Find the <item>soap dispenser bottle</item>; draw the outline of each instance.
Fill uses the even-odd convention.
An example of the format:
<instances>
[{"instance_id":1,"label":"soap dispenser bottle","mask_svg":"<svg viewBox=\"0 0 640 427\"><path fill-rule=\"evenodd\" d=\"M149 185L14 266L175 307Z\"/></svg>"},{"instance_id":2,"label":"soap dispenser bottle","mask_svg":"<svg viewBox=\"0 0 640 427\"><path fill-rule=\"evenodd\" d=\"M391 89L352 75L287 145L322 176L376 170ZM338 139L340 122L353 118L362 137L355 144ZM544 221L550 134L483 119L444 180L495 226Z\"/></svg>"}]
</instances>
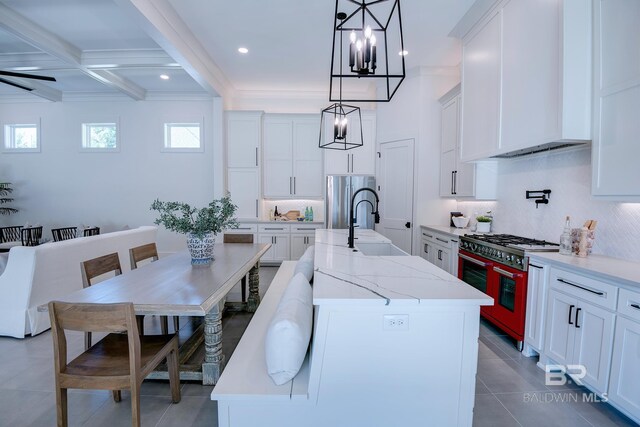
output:
<instances>
[{"instance_id":1,"label":"soap dispenser bottle","mask_svg":"<svg viewBox=\"0 0 640 427\"><path fill-rule=\"evenodd\" d=\"M572 255L572 243L571 234L570 217L566 216L565 226L563 232L560 237L560 242L559 253L565 255Z\"/></svg>"}]
</instances>

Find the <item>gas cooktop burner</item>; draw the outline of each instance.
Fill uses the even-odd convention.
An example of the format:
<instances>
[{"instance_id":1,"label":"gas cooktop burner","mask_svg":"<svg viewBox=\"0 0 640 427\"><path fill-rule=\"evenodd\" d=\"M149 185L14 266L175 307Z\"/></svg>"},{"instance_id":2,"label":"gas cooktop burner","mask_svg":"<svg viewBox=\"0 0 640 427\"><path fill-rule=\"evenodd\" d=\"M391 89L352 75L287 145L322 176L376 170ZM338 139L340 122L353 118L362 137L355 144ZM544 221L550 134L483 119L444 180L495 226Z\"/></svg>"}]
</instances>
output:
<instances>
[{"instance_id":1,"label":"gas cooktop burner","mask_svg":"<svg viewBox=\"0 0 640 427\"><path fill-rule=\"evenodd\" d=\"M531 247L558 246L558 244L541 240L527 238L508 234L465 234L465 237L497 245L506 246L522 246Z\"/></svg>"}]
</instances>

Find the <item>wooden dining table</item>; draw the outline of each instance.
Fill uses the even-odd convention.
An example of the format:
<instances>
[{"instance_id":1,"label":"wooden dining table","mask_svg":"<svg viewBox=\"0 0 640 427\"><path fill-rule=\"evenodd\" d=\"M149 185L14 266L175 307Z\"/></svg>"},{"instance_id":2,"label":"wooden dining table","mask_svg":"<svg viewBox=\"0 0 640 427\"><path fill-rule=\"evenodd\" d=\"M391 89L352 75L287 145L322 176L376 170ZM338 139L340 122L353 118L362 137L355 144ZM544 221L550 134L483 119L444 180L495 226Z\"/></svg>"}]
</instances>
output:
<instances>
[{"instance_id":1,"label":"wooden dining table","mask_svg":"<svg viewBox=\"0 0 640 427\"><path fill-rule=\"evenodd\" d=\"M180 356L180 379L203 381L203 386L216 384L224 366L225 357L222 351L222 325L221 321L226 295L245 275L249 274L249 292L246 306L248 311L255 311L260 301L259 290L259 261L271 244L222 244L215 245L213 262L208 266L192 266L188 251L176 253L135 269L59 298L60 301L74 303L104 303L133 302L136 315L196 316L204 318L203 322L193 328L193 333L181 343ZM161 368L147 378L168 379L167 371ZM204 340L203 361L193 362Z\"/></svg>"}]
</instances>

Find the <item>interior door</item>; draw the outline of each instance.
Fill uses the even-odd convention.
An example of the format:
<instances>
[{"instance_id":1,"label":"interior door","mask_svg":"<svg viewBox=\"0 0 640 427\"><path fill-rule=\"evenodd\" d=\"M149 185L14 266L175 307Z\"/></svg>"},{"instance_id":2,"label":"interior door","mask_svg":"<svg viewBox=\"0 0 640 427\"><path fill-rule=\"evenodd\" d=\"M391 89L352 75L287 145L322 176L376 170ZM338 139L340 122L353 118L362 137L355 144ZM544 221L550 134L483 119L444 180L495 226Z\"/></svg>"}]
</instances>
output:
<instances>
[{"instance_id":1,"label":"interior door","mask_svg":"<svg viewBox=\"0 0 640 427\"><path fill-rule=\"evenodd\" d=\"M413 219L414 139L380 143L380 154L377 180L380 199L380 223L375 229L388 238L397 246L406 252L412 253Z\"/></svg>"}]
</instances>

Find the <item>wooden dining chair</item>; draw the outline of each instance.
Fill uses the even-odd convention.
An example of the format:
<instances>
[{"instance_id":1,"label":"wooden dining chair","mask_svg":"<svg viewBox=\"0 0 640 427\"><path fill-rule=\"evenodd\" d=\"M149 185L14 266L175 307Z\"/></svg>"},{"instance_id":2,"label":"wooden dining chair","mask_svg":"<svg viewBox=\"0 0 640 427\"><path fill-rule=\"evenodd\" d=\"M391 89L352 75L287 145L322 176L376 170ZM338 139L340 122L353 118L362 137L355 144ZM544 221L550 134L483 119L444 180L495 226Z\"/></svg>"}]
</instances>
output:
<instances>
[{"instance_id":1,"label":"wooden dining chair","mask_svg":"<svg viewBox=\"0 0 640 427\"><path fill-rule=\"evenodd\" d=\"M93 236L101 234L100 233L100 228L98 227L92 227L90 228L85 228L83 231L83 237Z\"/></svg>"},{"instance_id":2,"label":"wooden dining chair","mask_svg":"<svg viewBox=\"0 0 640 427\"><path fill-rule=\"evenodd\" d=\"M0 243L4 243L11 242L21 241L21 231L24 226L10 226L6 227L0 227Z\"/></svg>"},{"instance_id":3,"label":"wooden dining chair","mask_svg":"<svg viewBox=\"0 0 640 427\"><path fill-rule=\"evenodd\" d=\"M54 242L66 240L73 239L77 237L77 227L65 227L61 228L51 229L52 234Z\"/></svg>"},{"instance_id":4,"label":"wooden dining chair","mask_svg":"<svg viewBox=\"0 0 640 427\"><path fill-rule=\"evenodd\" d=\"M93 284L93 279L108 273L113 272L115 276L122 274L122 270L118 254L118 252L106 255L85 261L81 263L83 286L85 289ZM92 336L91 331L85 332L85 349L89 349L92 344ZM138 322L138 328L141 334L144 334L143 316L137 316Z\"/></svg>"},{"instance_id":5,"label":"wooden dining chair","mask_svg":"<svg viewBox=\"0 0 640 427\"><path fill-rule=\"evenodd\" d=\"M21 230L21 240L23 246L35 246L39 245L42 237L43 226L38 226L36 227L23 227Z\"/></svg>"},{"instance_id":6,"label":"wooden dining chair","mask_svg":"<svg viewBox=\"0 0 640 427\"><path fill-rule=\"evenodd\" d=\"M140 426L140 390L143 380L166 358L173 403L177 403L181 401L178 365L178 340L176 335L162 335L140 336L138 332L133 303L100 304L90 303L66 303L53 301L48 304L54 348L54 360L57 413L57 426L66 427L68 423L67 389L95 389L112 390L115 402L121 401L120 390L127 389L131 392L132 426ZM109 332L109 334L89 349L71 361L67 362L67 343L64 330L91 332Z\"/></svg>"},{"instance_id":7,"label":"wooden dining chair","mask_svg":"<svg viewBox=\"0 0 640 427\"><path fill-rule=\"evenodd\" d=\"M159 258L156 245L155 243L151 243L142 245L129 250L131 270L138 268L138 263L146 260L157 261ZM161 330L164 335L168 333L168 316L160 316L161 326ZM174 329L176 333L179 331L179 316L173 316Z\"/></svg>"},{"instance_id":8,"label":"wooden dining chair","mask_svg":"<svg viewBox=\"0 0 640 427\"><path fill-rule=\"evenodd\" d=\"M223 235L223 243L239 243L254 244L253 234L242 234L228 233ZM247 287L248 282L246 274L241 280L241 298L243 303L247 302L246 301Z\"/></svg>"}]
</instances>

